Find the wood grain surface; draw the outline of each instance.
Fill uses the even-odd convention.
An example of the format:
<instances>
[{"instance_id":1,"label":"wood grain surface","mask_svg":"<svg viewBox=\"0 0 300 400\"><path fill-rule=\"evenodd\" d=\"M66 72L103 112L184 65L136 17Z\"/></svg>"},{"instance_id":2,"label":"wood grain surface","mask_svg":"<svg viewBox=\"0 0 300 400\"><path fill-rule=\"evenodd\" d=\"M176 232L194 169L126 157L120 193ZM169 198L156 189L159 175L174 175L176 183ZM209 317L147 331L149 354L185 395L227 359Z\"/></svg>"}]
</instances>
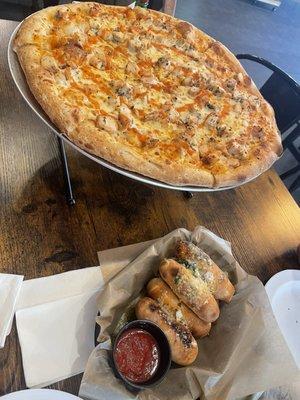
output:
<instances>
[{"instance_id":1,"label":"wood grain surface","mask_svg":"<svg viewBox=\"0 0 300 400\"><path fill-rule=\"evenodd\" d=\"M264 283L274 274L282 269L299 268L295 249L300 242L300 216L298 207L276 173L271 170L252 182L238 189L208 194L200 193L188 200L179 192L152 187L125 178L101 167L70 148L67 149L76 200L74 208L67 206L64 196L61 168L56 139L24 102L14 85L9 72L6 56L7 43L16 23L0 20L0 272L24 274L26 279L40 277L97 264L97 251L159 237L178 227L192 229L200 223L232 243L234 254L244 269L260 278ZM20 351L15 324L4 348L0 352L0 395L25 388ZM77 394L81 377L77 376L50 387Z\"/></svg>"}]
</instances>

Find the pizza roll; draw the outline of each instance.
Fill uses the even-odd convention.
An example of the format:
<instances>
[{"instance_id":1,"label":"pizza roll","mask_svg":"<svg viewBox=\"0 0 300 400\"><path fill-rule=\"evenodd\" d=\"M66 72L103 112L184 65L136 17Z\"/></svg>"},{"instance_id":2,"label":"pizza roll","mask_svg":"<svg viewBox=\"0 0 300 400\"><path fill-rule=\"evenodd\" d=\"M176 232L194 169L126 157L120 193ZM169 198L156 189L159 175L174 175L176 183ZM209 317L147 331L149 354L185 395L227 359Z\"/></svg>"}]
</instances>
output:
<instances>
[{"instance_id":1,"label":"pizza roll","mask_svg":"<svg viewBox=\"0 0 300 400\"><path fill-rule=\"evenodd\" d=\"M220 313L218 304L205 282L199 278L194 276L191 271L172 259L167 259L161 262L159 269L160 275L182 302L186 304L198 317L206 322L213 322L218 318Z\"/></svg>"},{"instance_id":2,"label":"pizza roll","mask_svg":"<svg viewBox=\"0 0 300 400\"><path fill-rule=\"evenodd\" d=\"M147 291L149 296L157 301L164 311L166 309L175 319L177 321L185 323L192 333L195 338L203 337L208 335L211 328L211 324L203 321L185 305L181 302L178 297L174 294L167 284L160 278L154 278L147 284Z\"/></svg>"},{"instance_id":3,"label":"pizza roll","mask_svg":"<svg viewBox=\"0 0 300 400\"><path fill-rule=\"evenodd\" d=\"M230 302L234 294L235 290L226 273L221 270L205 252L191 242L182 241L180 240L176 247L176 257L181 264L191 271L194 276L205 282L216 299Z\"/></svg>"},{"instance_id":4,"label":"pizza roll","mask_svg":"<svg viewBox=\"0 0 300 400\"><path fill-rule=\"evenodd\" d=\"M156 301L145 296L144 298L140 299L135 308L136 315L138 319L144 319L152 321L160 327L167 337L170 346L172 361L178 364L185 366L191 364L197 356L198 352L198 346L196 341L187 327L183 324L178 322L165 312Z\"/></svg>"}]
</instances>

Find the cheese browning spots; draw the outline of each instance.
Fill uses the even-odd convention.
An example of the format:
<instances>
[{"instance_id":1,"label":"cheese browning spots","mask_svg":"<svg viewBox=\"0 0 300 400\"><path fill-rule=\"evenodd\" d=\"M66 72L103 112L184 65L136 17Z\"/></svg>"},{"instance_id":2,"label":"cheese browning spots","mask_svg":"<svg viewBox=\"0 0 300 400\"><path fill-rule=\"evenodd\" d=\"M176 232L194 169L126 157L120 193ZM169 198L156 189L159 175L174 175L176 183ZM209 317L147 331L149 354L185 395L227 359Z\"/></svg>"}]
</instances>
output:
<instances>
[{"instance_id":1,"label":"cheese browning spots","mask_svg":"<svg viewBox=\"0 0 300 400\"><path fill-rule=\"evenodd\" d=\"M166 15L140 9L130 10L124 7L110 7L95 3L82 3L54 7L43 10L26 20L20 30L26 30L26 34L17 36L15 47L17 52L27 45L35 48L37 65L33 78L36 82L34 86L38 92L39 80L46 84L53 103L60 103L64 111L55 109L54 121L60 121L60 129L72 138L76 135L83 136L77 141L91 148L91 141L100 143L104 137L110 142L107 153L98 144L92 146L100 155L113 161L113 153L109 149L117 145L133 157L143 161L150 166L152 172L142 171L151 175L156 167L172 171L172 167L181 171L181 184L188 183L193 170L200 179L199 171L207 171L205 186L220 184L212 177L249 165L253 159L262 160L264 154L270 150L275 136L273 120L265 116L266 107L259 93L249 91L252 82L242 69L230 60L220 44L186 22L177 20ZM34 93L46 111L49 101L42 93ZM103 116L109 116L111 123L104 124L99 122ZM126 163L123 159L115 155L117 164ZM138 169L131 160L129 167ZM27 26L31 24L36 27L31 30ZM78 114L82 119L78 127Z\"/></svg>"}]
</instances>

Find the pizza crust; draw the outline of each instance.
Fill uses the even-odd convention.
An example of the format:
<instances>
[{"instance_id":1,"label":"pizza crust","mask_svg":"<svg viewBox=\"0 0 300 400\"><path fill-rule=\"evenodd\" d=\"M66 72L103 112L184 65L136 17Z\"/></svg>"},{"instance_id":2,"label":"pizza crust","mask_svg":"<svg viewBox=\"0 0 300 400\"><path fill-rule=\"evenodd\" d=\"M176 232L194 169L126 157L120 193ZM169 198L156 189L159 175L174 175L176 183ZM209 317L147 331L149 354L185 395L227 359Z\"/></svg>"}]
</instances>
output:
<instances>
[{"instance_id":1,"label":"pizza crust","mask_svg":"<svg viewBox=\"0 0 300 400\"><path fill-rule=\"evenodd\" d=\"M179 162L166 162L158 157L149 158L146 154L141 154L132 146L121 147L111 134L96 127L94 122L88 120L78 121L73 114L74 110L65 104L58 102L55 85L50 72L41 66L41 56L37 47L34 43L34 36L36 32L41 31L46 35L51 27L50 17L63 7L75 9L79 12L83 9L89 9L93 3L81 3L67 6L57 6L42 10L25 20L21 26L14 43L14 48L17 53L29 86L36 99L55 125L73 142L81 148L118 166L167 183L180 186L224 187L236 185L254 178L270 167L282 151L281 142L278 132L272 107L267 104L252 81L248 89L249 93L253 94L260 98L265 105L267 117L272 123L275 133L273 143L270 143L270 150L264 154L259 161L255 160L235 169L230 169L220 174L214 174L208 169L198 168ZM224 58L233 70L237 73L246 74L240 63L226 47L189 24L180 26L187 30L188 40L192 41L197 40L209 43L206 51L212 51ZM150 11L159 18L161 13ZM164 18L174 21L172 17L164 15ZM96 3L98 7L108 7ZM117 10L119 6L109 6ZM182 20L176 23L182 24ZM141 9L139 12L144 13Z\"/></svg>"},{"instance_id":2,"label":"pizza crust","mask_svg":"<svg viewBox=\"0 0 300 400\"><path fill-rule=\"evenodd\" d=\"M179 186L201 186L210 188L214 187L214 178L210 171L190 169L181 166L175 163L170 165L145 159L139 154L129 149L121 149L117 143L110 143L109 147L106 146L107 142L97 141L97 148L101 148L101 151L90 148L90 143L85 144L78 141L78 137L72 138L72 135L67 135L73 142L90 153L100 157L120 167L169 184Z\"/></svg>"},{"instance_id":3,"label":"pizza crust","mask_svg":"<svg viewBox=\"0 0 300 400\"><path fill-rule=\"evenodd\" d=\"M256 178L264 172L269 169L272 164L278 159L278 155L273 152L268 152L263 159L259 162L255 162L239 167L234 170L230 171L220 174L214 174L215 182L215 187L222 187L235 186L252 180Z\"/></svg>"}]
</instances>

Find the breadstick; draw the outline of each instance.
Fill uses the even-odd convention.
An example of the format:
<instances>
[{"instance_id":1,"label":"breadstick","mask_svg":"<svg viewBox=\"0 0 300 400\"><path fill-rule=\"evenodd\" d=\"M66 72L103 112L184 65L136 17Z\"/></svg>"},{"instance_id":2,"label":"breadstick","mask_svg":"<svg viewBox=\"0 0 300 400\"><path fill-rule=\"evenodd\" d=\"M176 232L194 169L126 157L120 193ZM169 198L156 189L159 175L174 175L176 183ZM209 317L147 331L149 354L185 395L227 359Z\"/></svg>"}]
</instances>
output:
<instances>
[{"instance_id":1,"label":"breadstick","mask_svg":"<svg viewBox=\"0 0 300 400\"><path fill-rule=\"evenodd\" d=\"M176 257L179 263L182 263L186 268L190 269L195 277L197 277L206 282L210 290L216 299L226 301L227 303L231 301L235 291L234 287L228 278L227 274L222 271L205 252L195 245L193 243L180 240L176 247Z\"/></svg>"},{"instance_id":2,"label":"breadstick","mask_svg":"<svg viewBox=\"0 0 300 400\"><path fill-rule=\"evenodd\" d=\"M140 299L136 306L135 310L137 318L149 320L157 324L162 329L166 336L170 345L172 361L180 365L189 365L194 361L198 353L198 347L197 343L189 330L185 325L174 320L164 311L162 309L156 301L145 296L144 298Z\"/></svg>"},{"instance_id":3,"label":"breadstick","mask_svg":"<svg viewBox=\"0 0 300 400\"><path fill-rule=\"evenodd\" d=\"M172 259L166 259L160 264L159 271L162 278L179 298L183 302L201 319L207 322L214 322L219 316L219 308L218 304L204 281L194 276L191 271Z\"/></svg>"},{"instance_id":4,"label":"breadstick","mask_svg":"<svg viewBox=\"0 0 300 400\"><path fill-rule=\"evenodd\" d=\"M194 337L197 338L203 337L208 335L211 328L211 324L203 321L185 305L181 302L178 297L174 294L167 284L160 278L154 278L147 284L147 289L148 295L159 303L163 310L166 309L177 321L185 323L191 331Z\"/></svg>"}]
</instances>

